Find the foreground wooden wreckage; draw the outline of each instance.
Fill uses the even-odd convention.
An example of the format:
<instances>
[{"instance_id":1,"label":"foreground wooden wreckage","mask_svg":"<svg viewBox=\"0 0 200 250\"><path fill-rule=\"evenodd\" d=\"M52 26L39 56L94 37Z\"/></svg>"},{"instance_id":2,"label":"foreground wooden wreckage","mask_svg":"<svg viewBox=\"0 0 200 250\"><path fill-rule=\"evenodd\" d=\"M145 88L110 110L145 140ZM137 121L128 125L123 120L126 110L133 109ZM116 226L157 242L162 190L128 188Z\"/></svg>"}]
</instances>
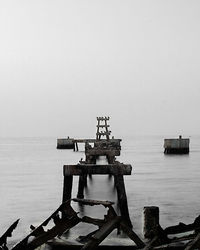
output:
<instances>
[{"instance_id":1,"label":"foreground wooden wreckage","mask_svg":"<svg viewBox=\"0 0 200 250\"><path fill-rule=\"evenodd\" d=\"M184 249L188 250L193 249L200 249L200 216L195 219L194 222L188 225L181 223L177 225L163 229L159 223L159 207L144 207L144 238L142 239L134 232L132 223L130 219L126 194L124 179L124 175L131 175L132 168L130 164L124 164L116 161L116 156L119 156L121 148L120 143L121 139L110 139L110 133L107 122L110 117L97 117L97 128L96 139L92 142L94 145L90 145L90 141L85 141L85 160L81 160L77 165L63 165L63 172L64 179L63 186L63 198L62 203L59 208L37 227L31 226L32 232L10 249L13 250L30 250L43 248L48 250L77 249L127 249ZM114 202L110 201L88 200L84 198L84 190L87 185L87 178L97 174L113 176L119 205L120 215L118 215L113 207ZM79 216L79 213L75 211L72 205L73 201L82 206L103 206L108 210L103 219L86 216ZM79 236L75 244L69 243L66 234L81 223L85 223L98 227L84 236ZM18 223L18 219L0 238L0 249L8 250L7 243L7 238L11 236ZM73 180L73 176L79 176L78 189L77 198L72 198ZM115 245L106 245L104 241L116 229ZM122 233L130 240L131 244L120 245L118 242ZM101 165L95 164L99 156L105 156L107 160L107 164ZM184 234L183 236L172 237L177 234ZM185 233L193 231L190 235ZM106 140L101 138L106 136Z\"/></svg>"},{"instance_id":2,"label":"foreground wooden wreckage","mask_svg":"<svg viewBox=\"0 0 200 250\"><path fill-rule=\"evenodd\" d=\"M200 249L200 215L195 219L193 223L187 225L183 223L163 229L154 217L153 211L151 215L152 207L144 208L149 210L148 217L145 214L146 224L146 234L144 240L139 237L127 224L122 217L117 215L117 214L112 206L115 203L108 201L100 201L81 199L74 198L76 199L69 200L62 204L56 211L37 227L31 226L32 232L10 249L15 250L26 250L40 249L39 247L43 245L44 249L50 249L54 250L61 249L94 249L99 248L104 249L108 249L112 248L112 246L100 245L105 238L114 230L116 229L118 235L122 232L132 240L132 245L124 246L120 246L114 245L113 249L141 249L145 250L152 249L183 249L187 250L196 249ZM79 236L79 244L75 245L70 245L63 240L59 241L64 232L73 228L80 223L88 223L97 226L97 229L84 236ZM95 206L102 205L107 209L107 213L103 219L92 218L87 216L79 217L77 212L75 212L71 205L71 201L80 203L83 205ZM0 239L0 249L8 250L7 245L7 238L10 237L18 222L18 219L2 236ZM184 234L184 236L172 237L174 234ZM45 231L48 224L53 225L52 227ZM184 233L194 231L190 234ZM116 245L118 240L116 236ZM151 224L147 225L150 220Z\"/></svg>"}]
</instances>

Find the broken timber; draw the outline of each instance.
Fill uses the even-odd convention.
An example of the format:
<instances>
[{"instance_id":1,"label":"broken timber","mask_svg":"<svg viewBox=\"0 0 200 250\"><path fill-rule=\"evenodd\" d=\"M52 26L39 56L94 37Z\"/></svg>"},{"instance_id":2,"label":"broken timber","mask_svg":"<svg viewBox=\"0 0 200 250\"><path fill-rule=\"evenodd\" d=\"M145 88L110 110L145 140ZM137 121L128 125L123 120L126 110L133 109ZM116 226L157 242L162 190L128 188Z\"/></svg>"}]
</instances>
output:
<instances>
[{"instance_id":1,"label":"broken timber","mask_svg":"<svg viewBox=\"0 0 200 250\"><path fill-rule=\"evenodd\" d=\"M189 224L180 223L177 225L168 227L164 229L159 225L159 208L157 207L145 207L144 209L146 222L144 224L146 223L144 233L146 233L149 239L149 241L146 245L143 250L156 249L184 249L189 250L196 249L200 249L200 216L199 216L195 219L193 223ZM191 231L195 231L191 234L175 237L172 238L172 234L173 235L189 232Z\"/></svg>"},{"instance_id":2,"label":"broken timber","mask_svg":"<svg viewBox=\"0 0 200 250\"><path fill-rule=\"evenodd\" d=\"M7 238L12 236L12 233L17 226L19 221L19 219L15 221L4 233L0 238L0 249L7 249Z\"/></svg>"},{"instance_id":3,"label":"broken timber","mask_svg":"<svg viewBox=\"0 0 200 250\"><path fill-rule=\"evenodd\" d=\"M98 229L92 232L85 236L81 236L78 238L83 239L81 242L84 244L82 246L78 245L78 249L93 249L97 248L100 243L115 229L121 228L130 239L135 243L138 248L143 248L145 245L143 241L139 238L135 232L130 229L124 221L122 217L118 216L112 206L114 202L106 201L84 200L75 199L71 199L76 202L80 202L84 205L91 205L89 206L102 205L108 208L107 215L104 216L104 219L98 219L85 216L81 218L77 216L78 213L74 211L70 204L72 202L69 200L64 203L51 215L43 222L37 227L31 226L32 232L30 233L22 240L13 247L12 250L33 250L37 248L45 243L48 245L48 241L53 239L57 236L61 236L66 230L71 228L77 225L78 223L83 222L96 225L98 226ZM45 232L44 227L48 225L51 220L53 220L54 226L46 231ZM64 217L59 217L59 212L66 213ZM74 245L68 245L67 249L74 249ZM58 249L54 247L54 242L50 243L52 249ZM30 239L33 235L34 239ZM122 247L122 249L126 249L126 247ZM86 242L82 241L86 240Z\"/></svg>"},{"instance_id":4,"label":"broken timber","mask_svg":"<svg viewBox=\"0 0 200 250\"><path fill-rule=\"evenodd\" d=\"M35 249L45 243L49 240L59 235L63 234L66 230L71 228L78 224L80 222L80 218L77 215L77 214L70 205L70 200L69 200L64 203L60 205L58 209L54 212L43 222L37 227L36 228L32 226L30 227L34 230L29 234L22 240L15 245L11 250L31 250ZM53 221L54 225L50 230L44 231L44 227L48 225L50 221ZM59 213L60 212L66 215L61 218L60 219ZM32 241L28 242L31 236L35 237Z\"/></svg>"},{"instance_id":5,"label":"broken timber","mask_svg":"<svg viewBox=\"0 0 200 250\"><path fill-rule=\"evenodd\" d=\"M99 229L94 231L85 236L78 237L81 239L87 239L85 244L85 242L81 240L84 244L82 248L81 247L82 250L87 249L96 249L101 242L115 229L122 229L125 234L133 241L134 241L137 247L142 249L145 245L145 244L129 226L124 221L122 217L118 216L112 206L114 202L106 201L89 200L79 199L72 199L72 201L79 202L83 205L88 205L92 206L99 205L103 205L104 207L108 207L108 210L107 215L104 216L104 220L97 219L89 217L83 216L85 217L81 218L81 222L89 223L91 224L98 225ZM125 248L121 245L121 249L126 249L126 245ZM131 249L133 249L133 246L130 246ZM113 246L114 248L117 246ZM102 248L104 248L103 245Z\"/></svg>"}]
</instances>

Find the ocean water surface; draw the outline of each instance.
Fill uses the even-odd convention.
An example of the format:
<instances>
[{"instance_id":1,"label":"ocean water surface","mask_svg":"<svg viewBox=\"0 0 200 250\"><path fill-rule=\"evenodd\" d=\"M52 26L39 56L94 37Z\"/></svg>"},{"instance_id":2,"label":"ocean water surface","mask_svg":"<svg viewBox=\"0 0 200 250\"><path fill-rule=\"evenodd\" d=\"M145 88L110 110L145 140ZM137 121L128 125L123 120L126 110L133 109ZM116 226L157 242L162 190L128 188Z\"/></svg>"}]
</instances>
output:
<instances>
[{"instance_id":1,"label":"ocean water surface","mask_svg":"<svg viewBox=\"0 0 200 250\"><path fill-rule=\"evenodd\" d=\"M132 165L132 176L125 176L125 184L128 201L130 215L133 225L134 230L140 235L142 235L143 211L143 206L159 206L160 210L160 223L164 228L181 222L190 223L200 214L200 201L198 197L200 186L200 136L194 136L190 137L190 155L163 155L163 145L164 137L158 136L133 136L122 138L122 148L121 155L117 159L118 161ZM84 148L82 144L78 153L71 150L56 150L56 138L0 138L0 166L1 170L0 181L0 195L1 199L0 214L0 219L1 223L0 234L2 234L16 219L20 218L19 224L13 235L11 242L15 242L21 239L30 232L29 227L32 224L37 226L51 214L60 204L62 200L63 178L63 164L76 164L82 157L84 160ZM106 176L95 176L88 183L88 187L85 191L85 198L116 201L116 194L112 180ZM79 208L77 204L74 204L74 210L80 210L80 215L86 214L94 217L96 216L102 218L106 211L103 207L93 208ZM76 197L78 179L75 177L73 188L73 197ZM84 233L84 225L80 228Z\"/></svg>"}]
</instances>

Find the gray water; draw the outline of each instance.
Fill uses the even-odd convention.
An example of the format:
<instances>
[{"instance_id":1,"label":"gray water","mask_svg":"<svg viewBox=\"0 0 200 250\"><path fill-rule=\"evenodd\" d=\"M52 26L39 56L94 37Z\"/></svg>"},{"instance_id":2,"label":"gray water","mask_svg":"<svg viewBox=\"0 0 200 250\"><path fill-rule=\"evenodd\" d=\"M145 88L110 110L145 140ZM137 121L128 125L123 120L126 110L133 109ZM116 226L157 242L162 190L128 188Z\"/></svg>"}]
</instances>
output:
<instances>
[{"instance_id":1,"label":"gray water","mask_svg":"<svg viewBox=\"0 0 200 250\"><path fill-rule=\"evenodd\" d=\"M200 201L198 197L200 186L200 136L195 136L191 137L191 150L189 155L163 155L163 143L164 137L158 136L152 136L142 137L136 137L123 138L121 156L117 159L124 163L132 164L133 170L131 176L125 176L125 183L128 200L129 210L134 229L141 236L142 232L143 207L154 205L160 207L160 220L161 226L165 227L179 223L181 221L187 223L193 222L194 218L200 214ZM0 143L0 166L1 170L0 181L0 195L1 199L0 214L0 219L1 223L0 234L4 232L16 219L21 218L19 225L13 234L12 241L17 241L29 233L29 225L38 225L56 209L60 205L62 198L62 189L63 181L62 170L64 164L76 164L84 155L83 146L79 152L74 152L71 150L56 150L56 138L1 138ZM113 181L106 176L96 176L89 183L85 198L108 200L116 201L116 195L113 185ZM88 213L93 216L103 217L106 211L102 208L92 208L89 210L86 209L79 214ZM77 187L77 178L75 178L74 184L73 197L76 197ZM75 203L74 205L75 210L79 209Z\"/></svg>"}]
</instances>

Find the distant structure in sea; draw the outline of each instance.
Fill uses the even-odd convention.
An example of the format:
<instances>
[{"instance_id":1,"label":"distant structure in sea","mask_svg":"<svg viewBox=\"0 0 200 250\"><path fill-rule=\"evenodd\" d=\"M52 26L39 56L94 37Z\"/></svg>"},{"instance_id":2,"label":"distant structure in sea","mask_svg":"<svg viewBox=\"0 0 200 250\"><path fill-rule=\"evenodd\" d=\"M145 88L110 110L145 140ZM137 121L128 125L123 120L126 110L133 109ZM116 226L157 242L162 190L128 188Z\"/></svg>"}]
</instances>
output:
<instances>
[{"instance_id":1,"label":"distant structure in sea","mask_svg":"<svg viewBox=\"0 0 200 250\"><path fill-rule=\"evenodd\" d=\"M189 145L190 141L189 138L182 138L181 134L179 137L180 138L172 139L164 139L164 153L167 154L189 154Z\"/></svg>"}]
</instances>

